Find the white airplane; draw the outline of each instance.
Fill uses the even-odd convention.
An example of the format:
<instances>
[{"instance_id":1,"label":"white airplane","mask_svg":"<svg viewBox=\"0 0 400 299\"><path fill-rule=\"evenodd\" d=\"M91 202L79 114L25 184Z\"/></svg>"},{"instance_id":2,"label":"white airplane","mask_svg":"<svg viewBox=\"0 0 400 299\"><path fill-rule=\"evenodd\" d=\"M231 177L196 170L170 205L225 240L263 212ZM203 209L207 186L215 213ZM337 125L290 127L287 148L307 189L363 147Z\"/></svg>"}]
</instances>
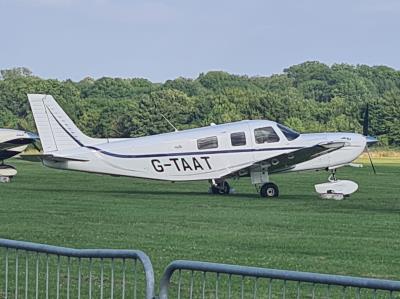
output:
<instances>
[{"instance_id":1,"label":"white airplane","mask_svg":"<svg viewBox=\"0 0 400 299\"><path fill-rule=\"evenodd\" d=\"M4 160L8 159L17 155L21 153L26 149L29 144L34 144L39 138L37 135L29 132L19 130L7 129L0 129L0 182L10 182L10 179L16 175L17 171L13 166L4 164Z\"/></svg>"},{"instance_id":2,"label":"white airplane","mask_svg":"<svg viewBox=\"0 0 400 299\"><path fill-rule=\"evenodd\" d=\"M37 94L29 94L28 97L44 151L40 157L44 165L53 168L122 176L171 181L209 180L212 193L226 194L231 191L226 179L250 176L252 184L258 186L261 197L274 197L279 195L278 187L270 181L270 174L285 172L326 169L331 171L334 177L336 168L348 165L362 153L368 143L375 143L376 139L353 133L328 133L300 134L274 121L262 120L248 120L143 137L122 139L92 138L82 133L57 103L51 95Z\"/></svg>"}]
</instances>

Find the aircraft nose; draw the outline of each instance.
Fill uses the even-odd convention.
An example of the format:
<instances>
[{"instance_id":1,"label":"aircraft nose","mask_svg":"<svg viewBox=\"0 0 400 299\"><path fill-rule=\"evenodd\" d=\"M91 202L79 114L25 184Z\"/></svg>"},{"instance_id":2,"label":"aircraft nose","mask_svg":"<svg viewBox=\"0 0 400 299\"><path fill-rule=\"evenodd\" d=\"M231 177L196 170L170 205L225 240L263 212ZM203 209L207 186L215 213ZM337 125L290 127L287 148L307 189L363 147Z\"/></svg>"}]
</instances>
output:
<instances>
[{"instance_id":1,"label":"aircraft nose","mask_svg":"<svg viewBox=\"0 0 400 299\"><path fill-rule=\"evenodd\" d=\"M367 142L366 138L363 135L355 133L352 133L351 136L349 136L351 140L351 145L354 146L360 147L364 148L366 146Z\"/></svg>"}]
</instances>

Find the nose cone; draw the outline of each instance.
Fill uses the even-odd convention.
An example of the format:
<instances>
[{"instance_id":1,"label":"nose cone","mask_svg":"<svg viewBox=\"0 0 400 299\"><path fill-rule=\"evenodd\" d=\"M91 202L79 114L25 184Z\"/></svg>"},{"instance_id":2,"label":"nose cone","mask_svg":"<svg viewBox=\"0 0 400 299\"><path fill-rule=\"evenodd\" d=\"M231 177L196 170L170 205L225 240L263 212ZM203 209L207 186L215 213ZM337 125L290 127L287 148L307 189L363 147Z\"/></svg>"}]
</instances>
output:
<instances>
[{"instance_id":1,"label":"nose cone","mask_svg":"<svg viewBox=\"0 0 400 299\"><path fill-rule=\"evenodd\" d=\"M368 146L372 145L378 142L378 139L374 137L370 136L365 136L366 142Z\"/></svg>"},{"instance_id":2,"label":"nose cone","mask_svg":"<svg viewBox=\"0 0 400 299\"><path fill-rule=\"evenodd\" d=\"M359 148L363 151L366 145L367 145L365 137L363 135L355 133L351 134L351 140L350 142L351 146Z\"/></svg>"}]
</instances>

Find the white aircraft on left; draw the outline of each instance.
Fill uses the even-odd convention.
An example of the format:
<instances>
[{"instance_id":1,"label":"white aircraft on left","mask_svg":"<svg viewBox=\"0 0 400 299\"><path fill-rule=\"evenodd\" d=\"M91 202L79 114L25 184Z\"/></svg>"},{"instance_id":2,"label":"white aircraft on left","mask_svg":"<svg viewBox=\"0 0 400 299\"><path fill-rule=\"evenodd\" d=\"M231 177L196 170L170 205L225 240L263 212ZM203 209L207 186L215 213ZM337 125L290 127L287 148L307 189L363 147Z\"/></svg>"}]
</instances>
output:
<instances>
[{"instance_id":1,"label":"white aircraft on left","mask_svg":"<svg viewBox=\"0 0 400 299\"><path fill-rule=\"evenodd\" d=\"M23 152L30 144L34 144L40 138L35 134L21 130L7 129L0 129L0 182L10 182L11 178L17 174L17 170L13 166L4 164L4 160L8 159L17 155Z\"/></svg>"}]
</instances>

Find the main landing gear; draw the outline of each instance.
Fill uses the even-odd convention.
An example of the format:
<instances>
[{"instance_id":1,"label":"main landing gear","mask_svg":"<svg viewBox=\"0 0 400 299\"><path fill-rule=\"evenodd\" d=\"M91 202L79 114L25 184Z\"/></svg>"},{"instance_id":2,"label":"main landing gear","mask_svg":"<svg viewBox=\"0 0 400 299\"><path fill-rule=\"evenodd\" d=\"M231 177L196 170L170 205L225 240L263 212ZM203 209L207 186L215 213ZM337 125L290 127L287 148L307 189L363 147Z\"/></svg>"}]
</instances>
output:
<instances>
[{"instance_id":1,"label":"main landing gear","mask_svg":"<svg viewBox=\"0 0 400 299\"><path fill-rule=\"evenodd\" d=\"M258 192L259 192L261 197L263 198L267 198L278 197L279 195L279 189L277 185L271 182L267 181L267 182L263 181L259 181L254 183ZM209 191L209 193L221 195L225 195L229 194L233 192L233 190L230 186L227 181L223 180L211 180L209 181L211 185Z\"/></svg>"},{"instance_id":2,"label":"main landing gear","mask_svg":"<svg viewBox=\"0 0 400 299\"><path fill-rule=\"evenodd\" d=\"M210 193L215 194L223 195L225 194L229 194L231 190L231 188L227 181L223 180L222 181L218 181L212 180L211 182Z\"/></svg>"},{"instance_id":3,"label":"main landing gear","mask_svg":"<svg viewBox=\"0 0 400 299\"><path fill-rule=\"evenodd\" d=\"M262 168L256 168L251 170L250 173L251 180L253 185L255 185L257 191L259 191L261 197L263 198L267 198L278 197L279 195L279 189L277 185L271 182L270 182L269 178L268 169L264 167L260 167Z\"/></svg>"},{"instance_id":4,"label":"main landing gear","mask_svg":"<svg viewBox=\"0 0 400 299\"><path fill-rule=\"evenodd\" d=\"M269 182L263 184L260 189L260 196L263 197L278 197L279 195L279 190L277 185L271 182Z\"/></svg>"}]
</instances>

